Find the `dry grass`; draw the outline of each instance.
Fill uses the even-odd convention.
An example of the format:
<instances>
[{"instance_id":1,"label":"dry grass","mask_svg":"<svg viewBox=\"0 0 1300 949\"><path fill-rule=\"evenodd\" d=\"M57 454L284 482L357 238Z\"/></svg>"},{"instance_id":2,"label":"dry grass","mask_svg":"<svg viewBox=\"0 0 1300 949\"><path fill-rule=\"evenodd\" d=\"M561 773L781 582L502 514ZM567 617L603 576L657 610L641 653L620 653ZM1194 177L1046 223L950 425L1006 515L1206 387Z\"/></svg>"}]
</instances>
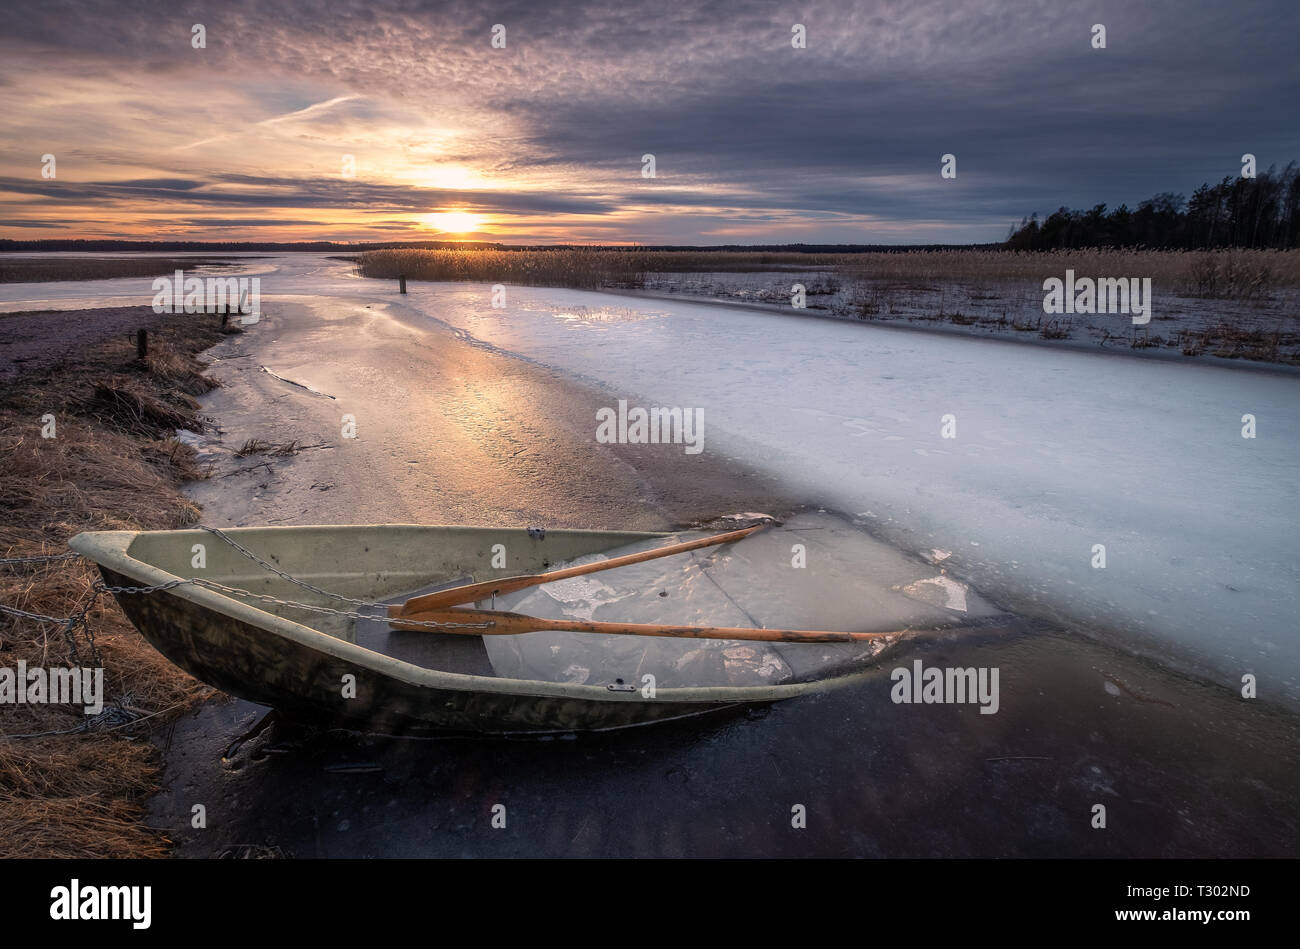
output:
<instances>
[{"instance_id":1,"label":"dry grass","mask_svg":"<svg viewBox=\"0 0 1300 949\"><path fill-rule=\"evenodd\" d=\"M853 255L787 253L701 252L645 251L604 248L559 248L552 250L477 250L463 249L374 251L361 254L357 265L360 276L393 279L404 274L412 280L491 282L580 288L613 287L641 287L647 274L663 272L738 272L771 270L797 267L815 269L835 267Z\"/></svg>"},{"instance_id":2,"label":"dry grass","mask_svg":"<svg viewBox=\"0 0 1300 949\"><path fill-rule=\"evenodd\" d=\"M844 266L844 275L873 280L930 284L953 279L971 281L989 280L1039 282L1049 276L1063 276L1066 269L1073 269L1077 276L1149 277L1166 288L1194 294L1205 289L1208 274L1226 274L1219 283L1254 292L1269 286L1300 286L1300 250L1247 250L1175 251L1093 248L1042 252L973 250L854 254Z\"/></svg>"},{"instance_id":3,"label":"dry grass","mask_svg":"<svg viewBox=\"0 0 1300 949\"><path fill-rule=\"evenodd\" d=\"M848 254L809 254L782 252L643 251L601 248L561 248L553 250L390 250L362 253L357 264L361 276L394 279L403 274L414 280L495 282L584 288L641 286L648 274L683 272L747 272L788 269L836 271L843 279L915 287L950 281L1040 281L1073 269L1078 276L1150 277L1164 288L1189 294L1234 297L1258 295L1272 287L1300 286L1300 250L1166 251L1098 248L1060 251L926 250ZM880 303L867 300L867 310Z\"/></svg>"},{"instance_id":4,"label":"dry grass","mask_svg":"<svg viewBox=\"0 0 1300 949\"><path fill-rule=\"evenodd\" d=\"M104 279L169 275L178 270L189 271L196 267L226 265L226 261L216 259L194 258L127 257L111 258L57 257L20 257L0 255L0 283L9 283Z\"/></svg>"},{"instance_id":5,"label":"dry grass","mask_svg":"<svg viewBox=\"0 0 1300 949\"><path fill-rule=\"evenodd\" d=\"M245 457L258 454L268 454L281 457L294 455L310 447L320 447L304 445L296 440L285 443L274 443L256 438L251 438L246 440L240 448L233 453L237 457Z\"/></svg>"},{"instance_id":6,"label":"dry grass","mask_svg":"<svg viewBox=\"0 0 1300 949\"><path fill-rule=\"evenodd\" d=\"M1180 341L1181 353L1193 356L1208 353L1220 358L1243 359L1251 361L1278 362L1281 345L1292 342L1293 338L1279 330L1269 331L1254 327L1237 327L1222 321L1201 330L1184 332Z\"/></svg>"},{"instance_id":7,"label":"dry grass","mask_svg":"<svg viewBox=\"0 0 1300 949\"><path fill-rule=\"evenodd\" d=\"M0 455L5 458L0 487L0 557L18 557L66 552L65 540L83 530L177 528L197 521L199 511L181 492L182 481L199 475L192 450L169 437L172 423L198 428L191 394L211 386L193 355L220 339L216 318L201 323L191 320L151 330L152 356L142 365L135 361L132 343L116 339L90 347L60 367L20 376L0 393ZM158 755L144 739L149 731L211 691L167 662L130 625L109 596L101 596L87 617L103 662L106 711L93 729L33 738L0 737L0 856L152 857L166 855L167 839L143 825L143 801L155 788L159 771ZM90 599L97 571L81 560L42 565L0 567L0 602L46 616L70 616ZM0 665L68 666L75 661L61 627L0 615ZM78 707L18 704L4 710L4 737L85 729L87 718ZM41 415L55 415L57 438L41 438ZM85 663L89 646L83 639L76 647Z\"/></svg>"}]
</instances>

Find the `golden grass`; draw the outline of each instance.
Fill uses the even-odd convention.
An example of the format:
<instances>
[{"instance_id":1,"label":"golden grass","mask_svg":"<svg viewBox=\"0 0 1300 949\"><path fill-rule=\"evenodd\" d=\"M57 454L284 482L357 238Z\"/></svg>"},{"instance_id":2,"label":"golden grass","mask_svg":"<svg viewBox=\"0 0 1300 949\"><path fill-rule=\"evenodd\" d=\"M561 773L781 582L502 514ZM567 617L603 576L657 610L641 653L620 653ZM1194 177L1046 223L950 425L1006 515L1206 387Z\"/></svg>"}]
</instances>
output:
<instances>
[{"instance_id":1,"label":"golden grass","mask_svg":"<svg viewBox=\"0 0 1300 949\"><path fill-rule=\"evenodd\" d=\"M931 283L957 279L971 281L990 280L1040 282L1049 276L1063 276L1066 269L1072 269L1077 276L1150 277L1154 283L1174 291L1195 295L1249 296L1272 287L1300 286L1300 250L1248 250L1175 251L1099 248L1072 250L1034 251L949 250L857 254L843 266L844 275L873 280ZM1218 289L1224 294L1214 293L1217 274Z\"/></svg>"},{"instance_id":2,"label":"golden grass","mask_svg":"<svg viewBox=\"0 0 1300 949\"><path fill-rule=\"evenodd\" d=\"M0 558L64 553L67 538L83 530L176 528L197 521L198 509L181 494L182 481L199 475L191 451L160 427L180 416L197 426L189 393L210 386L193 355L220 339L216 316L201 324L192 318L150 330L152 353L145 366L134 362L134 346L124 339L86 348L72 363L21 376L0 392L0 525ZM0 857L155 857L167 854L168 839L143 824L143 802L156 787L161 762L145 735L212 691L173 666L148 645L107 595L99 597L87 617L103 661L105 702L116 702L114 720L93 731L32 738L3 737L67 731L86 724L81 708L52 705L18 705L6 708L0 746ZM82 560L30 566L0 567L0 602L36 613L65 618L89 600L98 572ZM69 666L73 652L59 627L0 614L0 665ZM56 439L41 438L41 414L56 416ZM109 404L95 396L96 387L123 394L124 404ZM88 664L88 643L77 643L83 663Z\"/></svg>"},{"instance_id":3,"label":"golden grass","mask_svg":"<svg viewBox=\"0 0 1300 949\"><path fill-rule=\"evenodd\" d=\"M679 252L577 247L548 250L448 249L385 250L362 253L357 261L358 273L366 277L395 279L403 274L414 280L451 281L474 281L584 288L606 286L639 287L649 273L672 272L754 271L792 267L827 268L855 255L809 254L782 252Z\"/></svg>"},{"instance_id":4,"label":"golden grass","mask_svg":"<svg viewBox=\"0 0 1300 949\"><path fill-rule=\"evenodd\" d=\"M1050 251L952 250L916 250L846 254L808 254L785 252L648 251L601 248L560 248L553 250L448 249L373 251L360 255L357 265L361 276L394 279L403 274L413 280L493 282L585 288L642 286L647 275L655 273L782 270L834 270L846 279L921 285L953 280L1040 281L1073 268L1078 276L1148 277L1169 290L1193 295L1239 297L1257 295L1274 287L1300 287L1300 250L1248 250L1172 251L1095 248Z\"/></svg>"}]
</instances>

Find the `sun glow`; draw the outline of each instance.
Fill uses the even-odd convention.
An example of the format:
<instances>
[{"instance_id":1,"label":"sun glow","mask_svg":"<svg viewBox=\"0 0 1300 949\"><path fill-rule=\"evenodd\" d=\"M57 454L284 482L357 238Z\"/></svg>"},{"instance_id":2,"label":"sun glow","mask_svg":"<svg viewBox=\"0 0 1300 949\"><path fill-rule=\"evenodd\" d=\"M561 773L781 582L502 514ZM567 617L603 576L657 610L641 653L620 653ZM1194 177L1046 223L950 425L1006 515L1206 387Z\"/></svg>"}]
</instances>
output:
<instances>
[{"instance_id":1,"label":"sun glow","mask_svg":"<svg viewBox=\"0 0 1300 949\"><path fill-rule=\"evenodd\" d=\"M423 221L428 226L444 233L468 233L478 231L483 223L482 218L475 214L462 211L447 211L429 214L424 216Z\"/></svg>"}]
</instances>

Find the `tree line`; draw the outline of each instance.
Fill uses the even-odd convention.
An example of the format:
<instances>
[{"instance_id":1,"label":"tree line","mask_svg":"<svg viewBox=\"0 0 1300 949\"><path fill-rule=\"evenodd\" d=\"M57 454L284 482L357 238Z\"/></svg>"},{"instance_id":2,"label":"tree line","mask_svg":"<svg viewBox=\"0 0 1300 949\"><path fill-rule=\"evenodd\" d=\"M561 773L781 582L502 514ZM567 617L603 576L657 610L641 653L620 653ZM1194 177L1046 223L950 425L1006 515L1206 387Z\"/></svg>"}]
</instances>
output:
<instances>
[{"instance_id":1,"label":"tree line","mask_svg":"<svg viewBox=\"0 0 1300 949\"><path fill-rule=\"evenodd\" d=\"M1008 249L1023 250L1093 247L1142 247L1175 249L1242 248L1294 248L1300 246L1300 173L1294 160L1279 172L1274 166L1252 178L1228 176L1215 185L1203 184L1190 197L1164 191L1130 209L1125 203L1109 211L1104 203L1084 211L1062 207L1040 222L1036 213L1012 228L1005 245Z\"/></svg>"}]
</instances>

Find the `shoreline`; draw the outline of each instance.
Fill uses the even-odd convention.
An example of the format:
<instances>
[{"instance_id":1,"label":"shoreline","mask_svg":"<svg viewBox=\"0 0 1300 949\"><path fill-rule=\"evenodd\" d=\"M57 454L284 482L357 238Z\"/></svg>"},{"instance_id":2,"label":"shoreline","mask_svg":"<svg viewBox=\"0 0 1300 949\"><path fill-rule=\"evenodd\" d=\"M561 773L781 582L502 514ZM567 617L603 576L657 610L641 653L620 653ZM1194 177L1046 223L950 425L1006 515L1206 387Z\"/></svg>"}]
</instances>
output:
<instances>
[{"instance_id":1,"label":"shoreline","mask_svg":"<svg viewBox=\"0 0 1300 949\"><path fill-rule=\"evenodd\" d=\"M1093 341L1074 338L1046 339L1012 331L988 331L976 325L947 324L934 320L919 322L905 318L856 318L827 311L815 312L812 307L797 312L787 305L765 304L759 301L743 301L662 291L642 291L623 288L603 288L593 291L631 298L716 306L798 318L811 318L885 329L1016 345L1050 350L1061 349L1102 356L1185 364L1190 366L1215 367L1300 376L1300 365L1242 358L1219 357L1209 354L1190 356L1164 348L1154 347L1122 348L1118 345L1107 347Z\"/></svg>"}]
</instances>

